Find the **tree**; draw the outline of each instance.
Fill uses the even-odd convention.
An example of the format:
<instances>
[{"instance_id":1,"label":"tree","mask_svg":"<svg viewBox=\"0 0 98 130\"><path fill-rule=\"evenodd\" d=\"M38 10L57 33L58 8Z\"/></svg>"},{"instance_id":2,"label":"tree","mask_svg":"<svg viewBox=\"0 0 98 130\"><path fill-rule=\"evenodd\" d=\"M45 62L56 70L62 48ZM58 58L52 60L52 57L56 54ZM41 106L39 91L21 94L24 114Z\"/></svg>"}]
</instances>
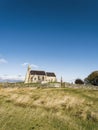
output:
<instances>
[{"instance_id":1,"label":"tree","mask_svg":"<svg viewBox=\"0 0 98 130\"><path fill-rule=\"evenodd\" d=\"M84 84L83 80L79 79L76 79L75 82L75 84Z\"/></svg>"},{"instance_id":2,"label":"tree","mask_svg":"<svg viewBox=\"0 0 98 130\"><path fill-rule=\"evenodd\" d=\"M98 71L96 71L92 72L89 76L88 74L88 77L84 79L86 80L84 80L86 85L87 84L90 84L98 86Z\"/></svg>"}]
</instances>

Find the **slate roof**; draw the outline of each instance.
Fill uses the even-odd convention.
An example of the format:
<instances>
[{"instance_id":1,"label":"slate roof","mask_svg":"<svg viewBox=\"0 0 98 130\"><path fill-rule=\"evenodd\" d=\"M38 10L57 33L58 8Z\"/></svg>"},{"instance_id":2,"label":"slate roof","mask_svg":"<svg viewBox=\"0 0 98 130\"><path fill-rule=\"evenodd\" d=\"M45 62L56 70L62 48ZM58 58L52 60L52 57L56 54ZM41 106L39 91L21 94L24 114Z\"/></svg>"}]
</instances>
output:
<instances>
[{"instance_id":1,"label":"slate roof","mask_svg":"<svg viewBox=\"0 0 98 130\"><path fill-rule=\"evenodd\" d=\"M45 72L46 71L42 71L32 70L30 72L31 75L46 75Z\"/></svg>"},{"instance_id":2,"label":"slate roof","mask_svg":"<svg viewBox=\"0 0 98 130\"><path fill-rule=\"evenodd\" d=\"M51 72L46 72L46 75L52 77L56 77L55 73Z\"/></svg>"},{"instance_id":3,"label":"slate roof","mask_svg":"<svg viewBox=\"0 0 98 130\"><path fill-rule=\"evenodd\" d=\"M31 70L30 73L32 75L42 75L46 76L44 75L51 77L56 77L55 73L51 72L46 72L45 74L45 71L43 71Z\"/></svg>"}]
</instances>

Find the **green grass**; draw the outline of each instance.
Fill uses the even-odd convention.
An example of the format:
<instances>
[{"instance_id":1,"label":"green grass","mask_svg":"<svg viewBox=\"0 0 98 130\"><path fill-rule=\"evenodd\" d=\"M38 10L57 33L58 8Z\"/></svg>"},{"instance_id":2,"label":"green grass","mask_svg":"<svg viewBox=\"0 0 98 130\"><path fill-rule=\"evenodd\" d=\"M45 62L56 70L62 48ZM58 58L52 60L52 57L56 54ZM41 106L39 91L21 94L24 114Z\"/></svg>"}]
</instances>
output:
<instances>
[{"instance_id":1,"label":"green grass","mask_svg":"<svg viewBox=\"0 0 98 130\"><path fill-rule=\"evenodd\" d=\"M1 86L0 91L0 130L98 130L98 90L82 89L83 88L78 89L74 88L43 88L45 89L28 87L21 88L23 87L17 88L18 87L12 88L2 88Z\"/></svg>"}]
</instances>

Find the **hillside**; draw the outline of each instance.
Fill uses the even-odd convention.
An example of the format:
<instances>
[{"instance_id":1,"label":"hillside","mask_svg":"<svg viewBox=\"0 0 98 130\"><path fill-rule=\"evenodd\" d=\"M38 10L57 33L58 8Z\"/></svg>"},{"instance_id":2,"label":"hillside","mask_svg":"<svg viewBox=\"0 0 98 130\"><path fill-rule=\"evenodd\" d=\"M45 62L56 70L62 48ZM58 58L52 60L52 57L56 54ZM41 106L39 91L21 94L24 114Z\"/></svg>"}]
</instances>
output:
<instances>
[{"instance_id":1,"label":"hillside","mask_svg":"<svg viewBox=\"0 0 98 130\"><path fill-rule=\"evenodd\" d=\"M34 88L30 87L20 88L14 87L16 88L0 88L0 130L98 130L98 90L83 89L73 88Z\"/></svg>"}]
</instances>

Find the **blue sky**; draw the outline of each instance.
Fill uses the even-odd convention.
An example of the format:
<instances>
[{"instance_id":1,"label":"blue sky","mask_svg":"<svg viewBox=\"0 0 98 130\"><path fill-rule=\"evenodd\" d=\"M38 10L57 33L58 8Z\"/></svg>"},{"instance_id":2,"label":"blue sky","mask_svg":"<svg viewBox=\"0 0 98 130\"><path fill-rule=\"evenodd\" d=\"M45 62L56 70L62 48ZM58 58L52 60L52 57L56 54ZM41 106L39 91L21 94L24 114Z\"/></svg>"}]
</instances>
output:
<instances>
[{"instance_id":1,"label":"blue sky","mask_svg":"<svg viewBox=\"0 0 98 130\"><path fill-rule=\"evenodd\" d=\"M70 81L77 78L84 78L93 71L98 69L98 57L97 59L98 53L98 0L13 0L0 0L0 75L1 77L5 75L9 76L20 75L25 76L27 66L23 66L22 64L27 63L34 64L32 69L37 69L41 70L52 71L57 74L58 80L62 76L65 81Z\"/></svg>"}]
</instances>

